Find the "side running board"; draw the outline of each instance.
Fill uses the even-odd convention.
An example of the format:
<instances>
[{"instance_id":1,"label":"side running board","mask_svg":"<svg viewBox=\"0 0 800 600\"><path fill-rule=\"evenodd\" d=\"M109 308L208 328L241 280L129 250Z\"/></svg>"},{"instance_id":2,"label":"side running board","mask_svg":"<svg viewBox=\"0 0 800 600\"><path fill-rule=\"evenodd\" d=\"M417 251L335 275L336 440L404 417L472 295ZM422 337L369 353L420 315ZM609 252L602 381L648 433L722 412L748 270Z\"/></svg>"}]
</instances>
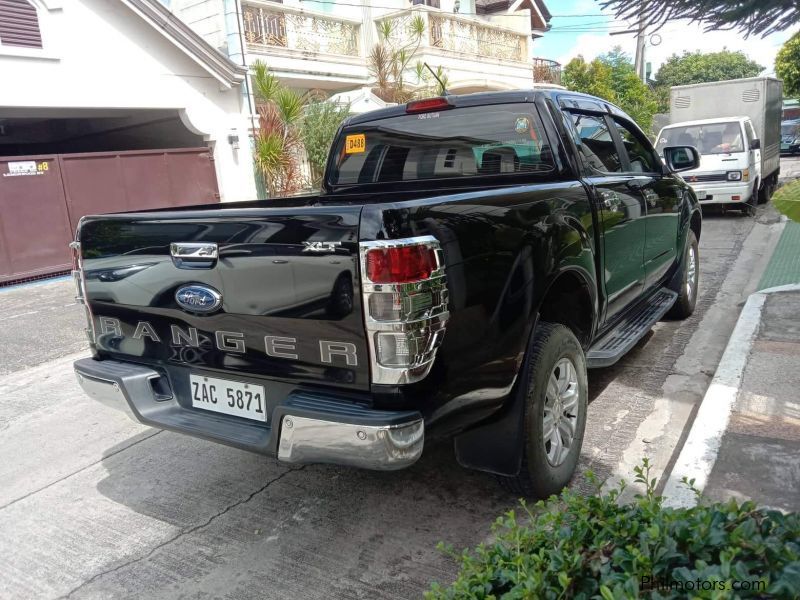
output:
<instances>
[{"instance_id":1,"label":"side running board","mask_svg":"<svg viewBox=\"0 0 800 600\"><path fill-rule=\"evenodd\" d=\"M588 368L595 368L606 367L614 364L638 342L666 313L672 306L677 298L677 292L663 288L638 306L615 327L596 342L589 350L586 355Z\"/></svg>"}]
</instances>

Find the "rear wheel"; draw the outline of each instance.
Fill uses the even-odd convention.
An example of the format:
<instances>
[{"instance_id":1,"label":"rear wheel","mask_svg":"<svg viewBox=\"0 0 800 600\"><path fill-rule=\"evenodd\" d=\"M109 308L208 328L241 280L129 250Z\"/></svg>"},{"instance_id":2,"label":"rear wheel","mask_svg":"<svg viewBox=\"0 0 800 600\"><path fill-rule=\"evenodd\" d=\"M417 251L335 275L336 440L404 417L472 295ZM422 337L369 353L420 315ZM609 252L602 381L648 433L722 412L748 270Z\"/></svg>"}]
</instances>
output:
<instances>
[{"instance_id":1,"label":"rear wheel","mask_svg":"<svg viewBox=\"0 0 800 600\"><path fill-rule=\"evenodd\" d=\"M523 459L519 474L513 477L501 477L500 481L510 491L528 497L545 498L560 491L570 482L579 458L586 422L588 391L585 356L582 347L570 329L560 324L541 322L536 327L533 342L527 356L523 372L526 376L518 392L524 394L524 426Z\"/></svg>"},{"instance_id":2,"label":"rear wheel","mask_svg":"<svg viewBox=\"0 0 800 600\"><path fill-rule=\"evenodd\" d=\"M699 278L699 260L698 243L695 235L693 231L689 230L684 251L685 252L682 270L681 286L679 292L678 298L673 306L667 314L668 318L683 319L687 318L693 314L695 308L698 290Z\"/></svg>"},{"instance_id":3,"label":"rear wheel","mask_svg":"<svg viewBox=\"0 0 800 600\"><path fill-rule=\"evenodd\" d=\"M758 191L758 204L765 204L770 200L775 188L772 178L769 178L767 181L763 182Z\"/></svg>"}]
</instances>

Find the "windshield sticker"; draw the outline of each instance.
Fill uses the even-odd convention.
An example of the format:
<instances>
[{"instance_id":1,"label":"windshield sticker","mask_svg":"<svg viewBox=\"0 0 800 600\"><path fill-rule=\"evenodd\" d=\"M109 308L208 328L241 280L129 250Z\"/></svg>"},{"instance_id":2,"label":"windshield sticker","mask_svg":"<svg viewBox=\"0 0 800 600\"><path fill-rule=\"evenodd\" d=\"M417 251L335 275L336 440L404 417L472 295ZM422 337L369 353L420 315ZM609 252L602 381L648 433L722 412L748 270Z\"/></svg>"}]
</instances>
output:
<instances>
[{"instance_id":1,"label":"windshield sticker","mask_svg":"<svg viewBox=\"0 0 800 600\"><path fill-rule=\"evenodd\" d=\"M355 134L351 135L347 135L345 139L345 154L352 154L365 152L366 145L365 134Z\"/></svg>"},{"instance_id":2,"label":"windshield sticker","mask_svg":"<svg viewBox=\"0 0 800 600\"><path fill-rule=\"evenodd\" d=\"M515 130L517 134L523 134L529 131L530 127L530 120L526 117L520 117L516 119L515 126Z\"/></svg>"},{"instance_id":3,"label":"windshield sticker","mask_svg":"<svg viewBox=\"0 0 800 600\"><path fill-rule=\"evenodd\" d=\"M418 115L418 120L431 119L435 119L440 117L440 113L436 112L432 113L423 113Z\"/></svg>"}]
</instances>

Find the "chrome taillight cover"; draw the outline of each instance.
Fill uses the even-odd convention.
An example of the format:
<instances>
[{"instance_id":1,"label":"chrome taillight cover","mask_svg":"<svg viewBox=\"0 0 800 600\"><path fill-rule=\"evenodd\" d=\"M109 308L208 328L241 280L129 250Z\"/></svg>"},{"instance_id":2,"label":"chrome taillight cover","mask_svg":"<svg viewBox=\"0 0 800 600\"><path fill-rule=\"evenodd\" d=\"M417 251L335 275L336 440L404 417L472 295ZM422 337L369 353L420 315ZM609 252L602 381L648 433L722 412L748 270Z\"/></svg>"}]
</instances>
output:
<instances>
[{"instance_id":1,"label":"chrome taillight cover","mask_svg":"<svg viewBox=\"0 0 800 600\"><path fill-rule=\"evenodd\" d=\"M361 283L364 315L371 360L371 380L373 384L393 385L414 383L427 376L434 362L437 350L442 342L449 317L448 306L448 294L443 255L440 244L436 238L428 235L401 239L360 242ZM367 253L374 248L397 248L421 244L434 251L436 258L436 267L428 278L410 283L374 283L367 277Z\"/></svg>"}]
</instances>

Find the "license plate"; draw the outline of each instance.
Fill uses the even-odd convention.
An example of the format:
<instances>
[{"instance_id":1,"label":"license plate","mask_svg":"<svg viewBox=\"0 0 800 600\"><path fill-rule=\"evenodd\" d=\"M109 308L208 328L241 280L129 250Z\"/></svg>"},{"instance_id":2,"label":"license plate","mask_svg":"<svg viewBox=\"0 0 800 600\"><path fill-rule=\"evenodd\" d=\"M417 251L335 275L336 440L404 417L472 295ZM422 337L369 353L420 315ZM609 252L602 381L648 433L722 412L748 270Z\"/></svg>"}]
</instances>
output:
<instances>
[{"instance_id":1,"label":"license plate","mask_svg":"<svg viewBox=\"0 0 800 600\"><path fill-rule=\"evenodd\" d=\"M190 383L193 407L263 422L267 422L265 391L263 386L217 378L190 374Z\"/></svg>"},{"instance_id":2,"label":"license plate","mask_svg":"<svg viewBox=\"0 0 800 600\"><path fill-rule=\"evenodd\" d=\"M698 199L698 200L702 200L706 198L707 194L707 192L700 190L695 190L696 195Z\"/></svg>"}]
</instances>

